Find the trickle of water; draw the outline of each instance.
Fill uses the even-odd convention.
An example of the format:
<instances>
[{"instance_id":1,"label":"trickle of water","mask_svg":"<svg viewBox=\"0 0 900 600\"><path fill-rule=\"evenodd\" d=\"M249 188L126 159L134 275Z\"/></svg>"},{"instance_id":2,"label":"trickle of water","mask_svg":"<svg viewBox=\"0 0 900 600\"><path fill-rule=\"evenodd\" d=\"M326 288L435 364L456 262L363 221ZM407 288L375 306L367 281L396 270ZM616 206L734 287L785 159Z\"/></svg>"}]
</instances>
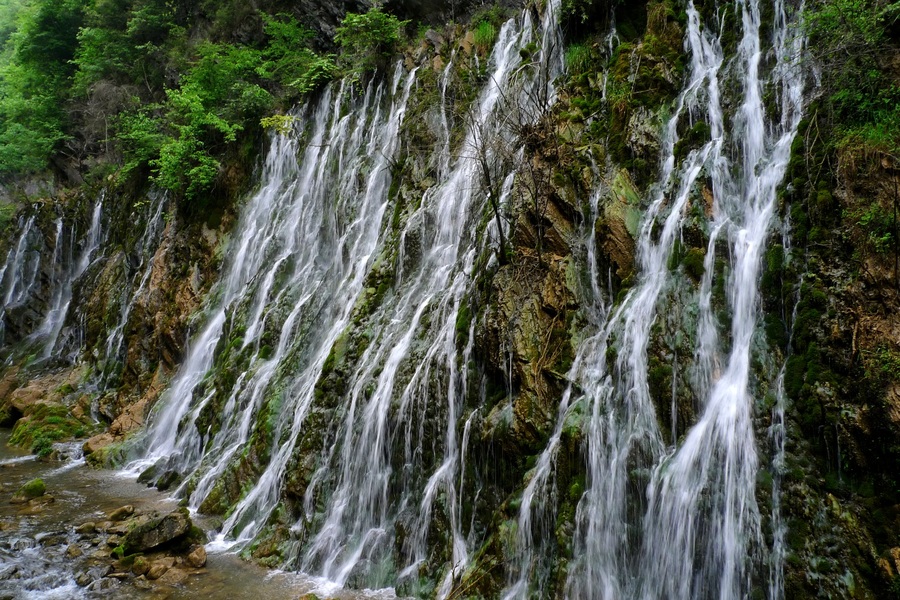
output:
<instances>
[{"instance_id":1,"label":"trickle of water","mask_svg":"<svg viewBox=\"0 0 900 600\"><path fill-rule=\"evenodd\" d=\"M141 297L150 279L157 250L161 241L161 235L164 228L164 214L167 198L164 193L154 192L150 196L143 234L135 249L138 258L133 275L126 283L119 298L120 307L118 320L115 326L109 330L104 346L103 358L104 362L100 387L104 388L119 367L122 352L126 337L125 332L129 318L136 303Z\"/></svg>"},{"instance_id":2,"label":"trickle of water","mask_svg":"<svg viewBox=\"0 0 900 600\"><path fill-rule=\"evenodd\" d=\"M43 345L40 358L46 359L60 352L65 343L60 344L60 336L64 327L72 299L72 286L85 272L93 261L102 241L101 219L103 214L103 196L101 195L93 208L91 223L83 241L80 253L76 261L72 261L70 247L68 253L63 249L64 229L62 219L57 220L57 231L53 262L53 281L51 287L53 294L50 307L41 324L31 336L32 339L41 340Z\"/></svg>"}]
</instances>

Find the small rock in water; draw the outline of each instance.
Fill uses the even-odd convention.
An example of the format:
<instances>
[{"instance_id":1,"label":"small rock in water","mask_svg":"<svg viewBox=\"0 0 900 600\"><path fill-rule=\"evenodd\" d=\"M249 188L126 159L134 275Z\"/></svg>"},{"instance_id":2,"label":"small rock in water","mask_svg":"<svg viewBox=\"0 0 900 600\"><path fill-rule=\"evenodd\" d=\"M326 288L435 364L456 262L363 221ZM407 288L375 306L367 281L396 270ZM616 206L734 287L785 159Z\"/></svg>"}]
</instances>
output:
<instances>
[{"instance_id":1,"label":"small rock in water","mask_svg":"<svg viewBox=\"0 0 900 600\"><path fill-rule=\"evenodd\" d=\"M118 586L120 582L116 579L113 579L109 577L105 577L95 581L88 585L86 589L90 591L98 591L107 590Z\"/></svg>"},{"instance_id":2,"label":"small rock in water","mask_svg":"<svg viewBox=\"0 0 900 600\"><path fill-rule=\"evenodd\" d=\"M120 525L115 525L107 529L107 533L111 534L120 535L124 535L128 533L129 527L125 524L118 524Z\"/></svg>"},{"instance_id":3,"label":"small rock in water","mask_svg":"<svg viewBox=\"0 0 900 600\"><path fill-rule=\"evenodd\" d=\"M198 545L191 550L189 554L185 557L185 561L188 566L195 568L200 568L204 567L207 561L207 553L205 549L202 545Z\"/></svg>"},{"instance_id":4,"label":"small rock in water","mask_svg":"<svg viewBox=\"0 0 900 600\"><path fill-rule=\"evenodd\" d=\"M20 551L35 547L35 541L27 538L18 538L9 543L10 549L14 551Z\"/></svg>"},{"instance_id":5,"label":"small rock in water","mask_svg":"<svg viewBox=\"0 0 900 600\"><path fill-rule=\"evenodd\" d=\"M150 570L151 564L144 556L139 556L134 559L132 566L132 571L135 575L139 576L143 576Z\"/></svg>"},{"instance_id":6,"label":"small rock in water","mask_svg":"<svg viewBox=\"0 0 900 600\"><path fill-rule=\"evenodd\" d=\"M83 555L82 549L76 544L70 544L66 549L65 556L70 559L79 557Z\"/></svg>"},{"instance_id":7,"label":"small rock in water","mask_svg":"<svg viewBox=\"0 0 900 600\"><path fill-rule=\"evenodd\" d=\"M152 580L156 580L163 576L169 569L169 567L160 561L155 561L150 567L146 574L147 579Z\"/></svg>"},{"instance_id":8,"label":"small rock in water","mask_svg":"<svg viewBox=\"0 0 900 600\"><path fill-rule=\"evenodd\" d=\"M86 522L76 528L76 533L83 535L88 535L92 534L96 531L96 527L95 523L91 522Z\"/></svg>"},{"instance_id":9,"label":"small rock in water","mask_svg":"<svg viewBox=\"0 0 900 600\"><path fill-rule=\"evenodd\" d=\"M144 575L141 575L136 578L133 583L134 586L139 589L150 589L152 586Z\"/></svg>"},{"instance_id":10,"label":"small rock in water","mask_svg":"<svg viewBox=\"0 0 900 600\"><path fill-rule=\"evenodd\" d=\"M92 583L103 578L112 571L112 566L101 567L90 568L88 571L84 571L78 572L75 576L76 584L82 587L86 587Z\"/></svg>"},{"instance_id":11,"label":"small rock in water","mask_svg":"<svg viewBox=\"0 0 900 600\"><path fill-rule=\"evenodd\" d=\"M39 543L44 546L55 546L64 544L66 540L65 536L57 534L52 534L41 537Z\"/></svg>"},{"instance_id":12,"label":"small rock in water","mask_svg":"<svg viewBox=\"0 0 900 600\"><path fill-rule=\"evenodd\" d=\"M187 580L188 576L183 570L176 568L169 568L162 576L158 578L159 581L170 585L177 585L182 583Z\"/></svg>"},{"instance_id":13,"label":"small rock in water","mask_svg":"<svg viewBox=\"0 0 900 600\"><path fill-rule=\"evenodd\" d=\"M0 567L0 581L10 580L18 571L18 567L15 565L9 565L4 567Z\"/></svg>"},{"instance_id":14,"label":"small rock in water","mask_svg":"<svg viewBox=\"0 0 900 600\"><path fill-rule=\"evenodd\" d=\"M111 512L108 517L110 521L117 522L122 521L130 517L134 514L134 507L131 505L125 505Z\"/></svg>"},{"instance_id":15,"label":"small rock in water","mask_svg":"<svg viewBox=\"0 0 900 600\"><path fill-rule=\"evenodd\" d=\"M23 485L10 501L13 504L23 504L33 499L43 496L46 492L46 487L43 481L38 478L30 481Z\"/></svg>"}]
</instances>

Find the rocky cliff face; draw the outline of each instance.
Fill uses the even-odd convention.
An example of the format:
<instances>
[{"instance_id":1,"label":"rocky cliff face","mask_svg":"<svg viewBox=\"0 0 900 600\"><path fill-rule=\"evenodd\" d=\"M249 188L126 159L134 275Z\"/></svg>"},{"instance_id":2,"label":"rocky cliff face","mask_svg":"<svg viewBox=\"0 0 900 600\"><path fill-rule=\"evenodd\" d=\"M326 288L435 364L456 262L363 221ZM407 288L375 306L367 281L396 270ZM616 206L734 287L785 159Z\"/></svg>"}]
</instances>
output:
<instances>
[{"instance_id":1,"label":"rocky cliff face","mask_svg":"<svg viewBox=\"0 0 900 600\"><path fill-rule=\"evenodd\" d=\"M565 59L567 71L548 92L546 68L562 55L537 24L553 7L530 7L513 25L503 25L514 10L477 14L469 25L436 26L405 50L399 66L350 91L336 84L306 106L293 133L273 141L260 188L214 223L188 220L162 193L117 195L89 188L20 197L16 225L3 240L3 375L0 381L0 424L14 427L13 441L49 454L53 441L78 436L95 462L116 464L150 455L145 480L178 491L193 508L222 516L229 536L244 536L244 554L266 564L316 571L350 586L390 585L415 596L492 598L540 587L547 596L577 593L590 502L596 439L605 410L574 374L594 364L611 365L603 377L618 378L631 329L624 327L596 346L588 338L642 289L648 249L665 238L664 219L644 232L666 130L691 65L684 41L693 19L724 24L719 51L737 52L729 10L721 22L709 6L689 14L667 1L619 8L602 33L575 31ZM871 208L896 216L900 173L892 156L841 153L833 180L813 175L824 158L814 136L814 116L800 124L762 260L760 321L753 337L749 387L759 468L750 502L762 536L746 543L752 558L735 589L784 589L784 597L887 598L900 578L896 484L900 414L897 256L877 224ZM720 378L724 364L704 383L696 361L704 315L711 315L726 348L735 343L728 287L735 263L713 220L722 200L711 171L693 182L660 277L666 278L648 328L641 373L663 456L674 456L704 417L704 390ZM636 539L668 459L646 466L644 459L655 452L653 439L628 459L623 538ZM674 123L673 160L681 164L711 147L711 118L694 114ZM278 204L324 187L313 221ZM45 326L69 281L71 302L49 351ZM236 264L246 239L267 247L260 266ZM330 3L309 10L325 33L344 8ZM180 402L169 437L143 426ZM87 253L93 209L103 201L99 243ZM340 159L322 159L317 117ZM740 89L740 81L725 68L723 95ZM431 12L432 4L404 3L411 16ZM200 368L191 365L204 340L210 344ZM253 213L271 184L273 203ZM732 120L739 101L731 98L722 111ZM491 78L506 78L497 100ZM370 241L362 215L375 221ZM368 141L382 152L358 152ZM639 552L651 563L657 547ZM277 225L266 218L288 209ZM456 238L440 243L451 224ZM676 202L671 189L659 205ZM713 502L709 488L697 503Z\"/></svg>"}]
</instances>

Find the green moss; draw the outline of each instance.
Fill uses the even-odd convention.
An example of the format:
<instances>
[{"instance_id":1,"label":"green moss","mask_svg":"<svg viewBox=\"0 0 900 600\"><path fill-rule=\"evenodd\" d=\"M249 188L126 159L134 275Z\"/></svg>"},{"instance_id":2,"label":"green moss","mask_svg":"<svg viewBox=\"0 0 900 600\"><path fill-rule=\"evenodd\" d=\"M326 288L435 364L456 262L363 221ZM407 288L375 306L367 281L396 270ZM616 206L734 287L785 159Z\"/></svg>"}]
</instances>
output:
<instances>
[{"instance_id":1,"label":"green moss","mask_svg":"<svg viewBox=\"0 0 900 600\"><path fill-rule=\"evenodd\" d=\"M57 404L37 404L32 407L26 416L17 421L9 440L10 445L28 448L32 452L42 457L51 454L53 443L71 438L78 434L85 433L84 425L79 421L73 418L65 406Z\"/></svg>"},{"instance_id":2,"label":"green moss","mask_svg":"<svg viewBox=\"0 0 900 600\"><path fill-rule=\"evenodd\" d=\"M674 148L674 154L677 161L683 160L691 150L699 147L709 141L711 133L709 125L704 122L699 122L692 127L679 139Z\"/></svg>"},{"instance_id":3,"label":"green moss","mask_svg":"<svg viewBox=\"0 0 900 600\"><path fill-rule=\"evenodd\" d=\"M683 268L686 274L691 277L694 281L699 283L703 276L705 271L704 261L705 257L704 250L697 248L690 248L685 252L681 262Z\"/></svg>"},{"instance_id":4,"label":"green moss","mask_svg":"<svg viewBox=\"0 0 900 600\"><path fill-rule=\"evenodd\" d=\"M36 498L42 496L46 493L46 486L42 479L38 478L26 482L20 489L18 493L28 499Z\"/></svg>"}]
</instances>

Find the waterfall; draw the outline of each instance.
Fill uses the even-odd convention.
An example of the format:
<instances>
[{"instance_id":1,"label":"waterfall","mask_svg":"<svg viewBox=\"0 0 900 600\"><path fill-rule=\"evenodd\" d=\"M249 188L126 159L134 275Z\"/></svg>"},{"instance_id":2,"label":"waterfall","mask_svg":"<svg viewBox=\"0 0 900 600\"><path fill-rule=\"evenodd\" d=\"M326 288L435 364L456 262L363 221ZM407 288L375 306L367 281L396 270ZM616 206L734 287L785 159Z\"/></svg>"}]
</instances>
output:
<instances>
[{"instance_id":1,"label":"waterfall","mask_svg":"<svg viewBox=\"0 0 900 600\"><path fill-rule=\"evenodd\" d=\"M34 222L35 218L32 214L21 228L21 233L15 246L9 252L0 274L0 284L3 295L3 308L13 307L27 300L36 282L40 264L40 254L34 247L37 235Z\"/></svg>"},{"instance_id":2,"label":"waterfall","mask_svg":"<svg viewBox=\"0 0 900 600\"><path fill-rule=\"evenodd\" d=\"M21 232L16 243L9 251L0 271L0 323L0 345L2 345L5 335L5 316L8 309L21 305L29 300L36 284L40 270L40 235L35 225L35 218L33 214L23 223L19 223Z\"/></svg>"},{"instance_id":3,"label":"waterfall","mask_svg":"<svg viewBox=\"0 0 900 600\"><path fill-rule=\"evenodd\" d=\"M691 57L690 73L663 134L659 180L651 194L637 244L638 280L625 299L593 335L582 341L569 376L578 386L567 391L560 406L556 428L525 490L519 516L513 577L504 597L523 598L543 586L532 540L540 531L534 521L541 514L535 503L548 495L561 428L575 404L586 405L587 488L577 508L574 559L569 565L566 595L572 598L740 598L749 595L751 571L757 566L763 541L756 492L757 454L753 420L754 399L750 362L759 309L760 258L771 230L777 187L785 171L801 113L803 85L799 63L804 41L780 0L775 0L771 52L764 55L758 2L740 1L742 36L735 56L725 60L719 33L704 25L692 2L688 2L685 46ZM664 439L649 391L648 348L652 330L673 280L668 265L702 176L711 181L713 201L706 228L709 239L699 293L696 346L693 358L693 391L699 399L699 415L695 424L678 424L687 434L678 442L673 393L672 440ZM677 164L675 153L679 122L703 120L710 126L710 140ZM719 323L711 301L713 277L726 277L725 286L730 323ZM723 108L720 89L729 76L742 96L737 112L729 117ZM774 556L771 596L780 597L779 556ZM779 99L776 108L767 112L761 99L765 89ZM715 257L731 260L730 274L715 273ZM762 64L771 65L766 76Z\"/></svg>"},{"instance_id":4,"label":"waterfall","mask_svg":"<svg viewBox=\"0 0 900 600\"><path fill-rule=\"evenodd\" d=\"M64 228L62 219L58 220L56 226L56 245L54 249L53 266L54 280L52 286L53 293L49 309L40 325L31 337L42 342L41 359L48 359L61 349L59 338L65 324L72 298L72 286L85 272L95 259L95 254L100 247L102 240L101 220L103 213L103 195L94 204L90 226L83 241L77 260L72 261L71 252L65 252L63 245L63 234ZM62 278L57 280L57 275Z\"/></svg>"},{"instance_id":5,"label":"waterfall","mask_svg":"<svg viewBox=\"0 0 900 600\"><path fill-rule=\"evenodd\" d=\"M276 391L290 399L275 416L273 438L296 436L313 396L313 388L334 342L349 322L351 311L363 291L363 279L378 250L381 221L386 209L392 159L414 75L397 68L391 82L372 84L360 95L349 81L327 89L320 99L298 111L295 136L274 136L267 157L260 189L249 201L238 226L228 265L217 287L206 324L192 343L185 361L162 402L148 432L146 458L133 466L141 468L164 458L172 468L196 472L190 503L195 507L202 503L231 459L246 446L257 411L270 400L268 385L289 365L299 367L288 389ZM218 433L206 440L194 424L215 390L209 389L195 400L194 393L213 365L217 347L238 311L246 323L239 347L249 352L252 369L243 373L231 388L223 391L227 397ZM269 468L225 525L227 533L255 535L276 503L285 462L290 457L292 442L282 445Z\"/></svg>"},{"instance_id":6,"label":"waterfall","mask_svg":"<svg viewBox=\"0 0 900 600\"><path fill-rule=\"evenodd\" d=\"M150 279L157 250L161 241L164 224L164 210L167 203L167 195L157 191L150 193L143 233L135 248L137 259L132 277L126 280L125 285L119 298L120 308L116 323L108 332L103 348L103 368L101 376L102 381L99 387L103 389L107 387L110 380L118 369L118 365L125 342L125 330L134 306L145 290Z\"/></svg>"},{"instance_id":7,"label":"waterfall","mask_svg":"<svg viewBox=\"0 0 900 600\"><path fill-rule=\"evenodd\" d=\"M385 225L390 206L391 168L399 147L399 134L416 76L398 65L387 81L373 80L363 92L350 79L331 86L294 115L294 135L272 137L259 188L243 209L225 268L207 306L205 324L191 342L186 359L151 419L140 458L129 469L183 476L178 493L187 496L190 508L199 509L225 493L229 475L250 451L265 461L252 487L243 490L214 547L242 547L264 531L298 465L291 463L298 445L316 442L322 449L302 494L303 516L290 529L295 542L288 562L339 585L355 580L381 586L413 574L426 556L426 538L437 503L449 514L451 554L439 592L445 594L471 558L461 517L462 463L473 420L467 418L461 440L458 429L466 387L465 366L472 351L473 325L461 358L457 349L457 317L471 285L476 256L503 233L495 227L480 239L476 225L484 212L481 168L489 163L492 181L500 182L497 202L504 206L511 194L517 156L499 156L485 139L514 140L510 123L499 117L515 105L524 123L539 117L555 98L554 78L562 72L561 38L556 22L557 3L551 3L538 23L529 9L503 25L487 66L486 83L472 106L461 148L453 156L446 96L450 64L441 76L435 164L439 180L413 206L403 210L395 231ZM359 352L337 398L319 399L317 385L338 354ZM402 541L402 564L392 565L397 526L411 533ZM349 350L351 324L365 335ZM378 275L396 266L394 281L378 283ZM534 62L524 62L525 48L540 50ZM228 378L216 374L222 365L233 369ZM434 419L426 434L424 416Z\"/></svg>"}]
</instances>

